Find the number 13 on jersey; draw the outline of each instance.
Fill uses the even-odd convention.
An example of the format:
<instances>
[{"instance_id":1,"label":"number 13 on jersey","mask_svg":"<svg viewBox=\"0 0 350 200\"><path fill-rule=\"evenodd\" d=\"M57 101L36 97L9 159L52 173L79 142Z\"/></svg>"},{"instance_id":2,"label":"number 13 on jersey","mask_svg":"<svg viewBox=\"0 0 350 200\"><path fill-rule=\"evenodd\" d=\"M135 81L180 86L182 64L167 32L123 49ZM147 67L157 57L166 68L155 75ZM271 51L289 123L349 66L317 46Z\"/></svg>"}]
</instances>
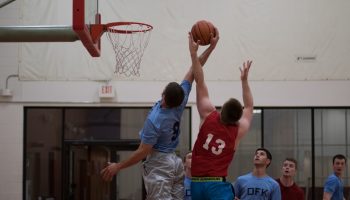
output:
<instances>
[{"instance_id":1,"label":"number 13 on jersey","mask_svg":"<svg viewBox=\"0 0 350 200\"><path fill-rule=\"evenodd\" d=\"M209 147L209 145L212 140L214 135L212 134L208 134L207 137L206 141L203 145L203 148L207 150L209 150L210 147L211 152L216 155L220 155L225 147L225 143L224 141L220 139L216 139L215 143L218 144L218 147L213 146Z\"/></svg>"}]
</instances>

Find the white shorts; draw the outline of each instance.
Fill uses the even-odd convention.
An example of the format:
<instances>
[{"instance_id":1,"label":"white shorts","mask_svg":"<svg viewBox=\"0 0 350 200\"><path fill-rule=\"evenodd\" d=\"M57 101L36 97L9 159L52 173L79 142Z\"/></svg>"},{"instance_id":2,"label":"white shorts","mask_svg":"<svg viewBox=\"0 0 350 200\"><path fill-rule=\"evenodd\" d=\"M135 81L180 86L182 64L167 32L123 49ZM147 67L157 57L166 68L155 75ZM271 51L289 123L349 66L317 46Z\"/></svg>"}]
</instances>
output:
<instances>
[{"instance_id":1,"label":"white shorts","mask_svg":"<svg viewBox=\"0 0 350 200\"><path fill-rule=\"evenodd\" d=\"M155 151L147 157L143 164L143 177L146 190L147 196L146 200L183 200L184 196L184 169L182 159L178 157L175 153L164 153Z\"/></svg>"}]
</instances>

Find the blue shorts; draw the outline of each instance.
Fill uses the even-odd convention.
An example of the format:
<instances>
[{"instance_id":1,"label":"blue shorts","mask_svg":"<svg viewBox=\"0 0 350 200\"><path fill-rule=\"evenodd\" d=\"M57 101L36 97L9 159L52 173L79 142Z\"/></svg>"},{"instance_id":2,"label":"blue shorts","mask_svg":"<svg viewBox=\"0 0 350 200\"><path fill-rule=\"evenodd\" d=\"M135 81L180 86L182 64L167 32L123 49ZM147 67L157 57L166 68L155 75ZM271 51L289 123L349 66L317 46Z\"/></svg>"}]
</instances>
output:
<instances>
[{"instance_id":1,"label":"blue shorts","mask_svg":"<svg viewBox=\"0 0 350 200\"><path fill-rule=\"evenodd\" d=\"M191 192L192 200L233 200L235 196L234 194L234 190L231 183L223 181L217 180L212 180L214 181L209 180L199 181L192 180L191 185Z\"/></svg>"}]
</instances>

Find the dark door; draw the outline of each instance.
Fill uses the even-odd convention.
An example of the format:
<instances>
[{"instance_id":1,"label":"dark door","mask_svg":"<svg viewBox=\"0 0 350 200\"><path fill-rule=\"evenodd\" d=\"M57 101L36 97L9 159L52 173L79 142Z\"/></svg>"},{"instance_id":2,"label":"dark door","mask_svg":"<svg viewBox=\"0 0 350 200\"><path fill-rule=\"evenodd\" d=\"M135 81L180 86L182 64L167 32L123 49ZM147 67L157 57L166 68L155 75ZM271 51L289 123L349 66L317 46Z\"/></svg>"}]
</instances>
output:
<instances>
[{"instance_id":1,"label":"dark door","mask_svg":"<svg viewBox=\"0 0 350 200\"><path fill-rule=\"evenodd\" d=\"M128 157L137 146L137 141L133 142L127 141L129 142L123 142L123 145L114 144L116 145L104 145L96 143L80 143L74 142L65 144L66 152L64 161L65 165L65 191L67 199L72 200L136 200L143 199L143 187L141 171L141 164L129 168L124 170L110 182L103 181L100 175L100 171L106 166L108 162L117 162ZM130 185L136 186L131 188Z\"/></svg>"}]
</instances>

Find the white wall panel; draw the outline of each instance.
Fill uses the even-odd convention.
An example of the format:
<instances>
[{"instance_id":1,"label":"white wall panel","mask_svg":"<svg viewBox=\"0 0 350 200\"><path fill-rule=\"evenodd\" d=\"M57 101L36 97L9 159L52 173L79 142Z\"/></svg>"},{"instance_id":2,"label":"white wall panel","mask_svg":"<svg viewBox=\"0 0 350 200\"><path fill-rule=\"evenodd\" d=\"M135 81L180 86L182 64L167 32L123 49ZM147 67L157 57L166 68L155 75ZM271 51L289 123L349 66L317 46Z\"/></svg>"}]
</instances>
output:
<instances>
[{"instance_id":1,"label":"white wall panel","mask_svg":"<svg viewBox=\"0 0 350 200\"><path fill-rule=\"evenodd\" d=\"M0 166L0 199L22 199L22 194L23 156L23 106L19 104L0 104L0 125L1 129L0 140L0 159L2 163Z\"/></svg>"},{"instance_id":2,"label":"white wall panel","mask_svg":"<svg viewBox=\"0 0 350 200\"><path fill-rule=\"evenodd\" d=\"M187 69L190 62L187 44L187 33L195 21L205 19L212 21L220 31L220 41L213 55L209 60L206 67L206 79L211 80L223 80L230 81L239 79L239 71L236 70L245 59L254 59L254 69L251 74L251 80L346 80L350 78L349 59L347 55L350 51L350 29L346 22L349 17L350 1L329 1L325 0L297 1L290 0L284 1L271 0L265 1L235 1L225 0L218 3L210 0L180 1L159 0L147 1L100 1L100 11L103 23L118 21L135 21L149 23L154 26L149 47L147 48L142 61L140 80L150 81L155 80L180 80ZM102 54L100 58L92 58L80 43L73 44L39 44L25 43L22 47L20 70L21 80L131 80L127 78L114 76L113 72L115 61L113 52L107 38L103 35ZM23 16L22 23L32 25L71 25L71 1L43 1L23 0ZM315 57L314 61L298 61L297 57L311 57Z\"/></svg>"}]
</instances>

